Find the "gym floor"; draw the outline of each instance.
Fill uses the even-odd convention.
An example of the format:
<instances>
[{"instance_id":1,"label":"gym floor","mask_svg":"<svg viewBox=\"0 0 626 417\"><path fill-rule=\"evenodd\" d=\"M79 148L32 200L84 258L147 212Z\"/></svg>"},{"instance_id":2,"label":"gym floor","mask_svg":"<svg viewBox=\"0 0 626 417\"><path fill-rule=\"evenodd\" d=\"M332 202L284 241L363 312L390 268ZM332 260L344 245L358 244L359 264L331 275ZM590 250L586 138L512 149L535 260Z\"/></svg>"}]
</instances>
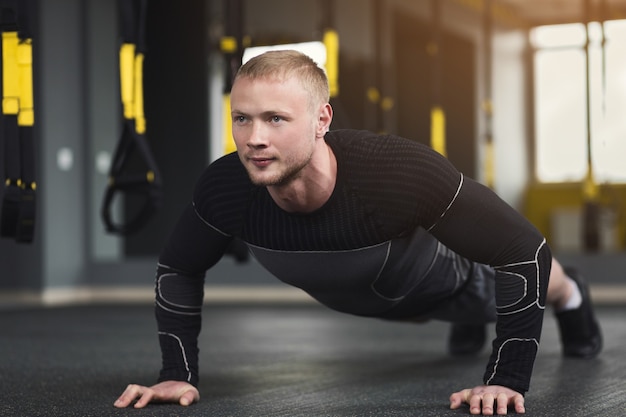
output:
<instances>
[{"instance_id":1,"label":"gym floor","mask_svg":"<svg viewBox=\"0 0 626 417\"><path fill-rule=\"evenodd\" d=\"M489 349L478 356L464 359L449 357L446 352L447 324L438 322L422 324L395 323L344 315L314 304L300 303L285 305L247 304L205 305L203 330L200 337L200 402L186 408L169 404L155 404L141 410L114 408L112 404L128 383L154 384L160 360L152 305L142 303L6 309L0 312L0 326L3 330L0 346L0 416L20 417L91 416L360 416L450 416L469 415L468 407L449 411L447 398L454 391L480 383ZM603 306L597 309L605 337L605 348L600 357L589 361L565 359L561 356L556 324L550 310L546 315L542 342L530 390L526 397L527 416L625 416L626 409L626 306Z\"/></svg>"}]
</instances>

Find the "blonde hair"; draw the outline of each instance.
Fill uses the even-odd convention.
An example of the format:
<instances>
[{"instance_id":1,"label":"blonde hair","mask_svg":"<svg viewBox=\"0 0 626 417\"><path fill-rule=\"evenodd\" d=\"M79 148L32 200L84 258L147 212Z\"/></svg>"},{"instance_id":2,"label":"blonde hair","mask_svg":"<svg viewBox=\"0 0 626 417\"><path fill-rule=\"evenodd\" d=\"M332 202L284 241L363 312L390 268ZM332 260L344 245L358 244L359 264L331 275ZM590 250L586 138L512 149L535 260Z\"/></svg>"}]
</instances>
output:
<instances>
[{"instance_id":1,"label":"blonde hair","mask_svg":"<svg viewBox=\"0 0 626 417\"><path fill-rule=\"evenodd\" d=\"M234 80L235 81L240 78L259 79L269 79L284 80L294 75L299 80L303 87L311 96L311 104L315 106L319 104L323 104L329 102L329 83L325 72L307 55L294 50L276 50L266 52L252 58L239 68Z\"/></svg>"}]
</instances>

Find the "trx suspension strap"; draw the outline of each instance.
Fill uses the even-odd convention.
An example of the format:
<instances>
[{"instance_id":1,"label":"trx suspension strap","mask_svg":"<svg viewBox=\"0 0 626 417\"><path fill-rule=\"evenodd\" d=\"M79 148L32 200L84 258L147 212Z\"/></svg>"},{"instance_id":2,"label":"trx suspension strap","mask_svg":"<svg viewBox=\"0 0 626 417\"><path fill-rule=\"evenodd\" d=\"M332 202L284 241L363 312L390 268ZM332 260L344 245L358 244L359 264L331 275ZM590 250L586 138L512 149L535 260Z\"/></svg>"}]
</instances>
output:
<instances>
[{"instance_id":1,"label":"trx suspension strap","mask_svg":"<svg viewBox=\"0 0 626 417\"><path fill-rule=\"evenodd\" d=\"M223 97L223 119L222 121L224 129L223 136L223 152L226 154L236 151L235 143L232 137L232 126L230 102L230 94L234 78L241 64L244 46L243 31L243 4L242 0L224 0L223 3L226 17L225 22L225 33L220 42L220 48L226 60L226 68Z\"/></svg>"},{"instance_id":2,"label":"trx suspension strap","mask_svg":"<svg viewBox=\"0 0 626 417\"><path fill-rule=\"evenodd\" d=\"M431 71L431 97L432 101L431 114L431 147L444 156L447 156L446 145L445 118L445 114L441 100L442 45L441 38L441 6L439 0L431 0L432 17L431 30L431 42L429 43L427 51L431 57L431 61L430 65Z\"/></svg>"},{"instance_id":3,"label":"trx suspension strap","mask_svg":"<svg viewBox=\"0 0 626 417\"><path fill-rule=\"evenodd\" d=\"M586 34L585 52L586 68L586 110L587 132L587 173L583 185L583 197L584 201L583 210L583 243L585 251L594 252L600 249L599 220L601 208L599 201L599 187L595 180L592 153L592 142L591 109L590 105L591 95L590 70L590 44L589 27L591 12L591 4L590 0L585 0L584 5L584 18Z\"/></svg>"},{"instance_id":4,"label":"trx suspension strap","mask_svg":"<svg viewBox=\"0 0 626 417\"><path fill-rule=\"evenodd\" d=\"M485 0L483 15L483 27L482 36L484 52L483 51L484 61L483 71L484 75L484 90L483 109L485 124L485 135L484 146L485 150L484 161L484 175L485 185L493 189L495 186L495 157L494 152L493 129L492 77L492 46L493 28L492 5L492 0Z\"/></svg>"},{"instance_id":5,"label":"trx suspension strap","mask_svg":"<svg viewBox=\"0 0 626 417\"><path fill-rule=\"evenodd\" d=\"M114 154L109 173L109 180L105 193L101 213L106 229L109 233L128 235L140 229L159 208L162 200L162 184L158 169L145 137L146 125L143 106L143 63L145 48L145 28L147 0L119 0L118 5L121 15L121 31L122 43L119 54L121 99L123 110L123 120L122 133ZM131 219L122 224L113 222L112 203L117 193L138 195L144 199L142 207ZM146 168L145 172L133 173L128 172L129 159L135 152L145 164Z\"/></svg>"},{"instance_id":6,"label":"trx suspension strap","mask_svg":"<svg viewBox=\"0 0 626 417\"><path fill-rule=\"evenodd\" d=\"M322 41L326 51L326 61L324 67L328 79L330 98L339 96L339 37L338 33L334 28L335 17L333 11L333 4L332 0L321 0L320 7L321 11L320 30L323 34Z\"/></svg>"},{"instance_id":7,"label":"trx suspension strap","mask_svg":"<svg viewBox=\"0 0 626 417\"><path fill-rule=\"evenodd\" d=\"M243 0L223 0L223 5L225 12L225 33L220 42L220 49L226 62L226 67L222 100L223 117L222 118L223 133L222 140L222 149L224 154L235 152L236 148L232 135L232 125L230 99L230 94L235 75L241 65L244 47L243 27ZM227 255L231 255L237 263L244 263L248 261L250 256L248 249L244 242L239 239L233 239L225 252Z\"/></svg>"},{"instance_id":8,"label":"trx suspension strap","mask_svg":"<svg viewBox=\"0 0 626 417\"><path fill-rule=\"evenodd\" d=\"M20 243L31 243L34 236L35 214L35 163L33 131L34 116L32 64L32 36L30 20L29 1L20 1L20 10L16 0L1 0L0 5L0 28L2 35L2 135L4 139L5 185L2 206L2 214L0 222L0 236L11 238Z\"/></svg>"}]
</instances>

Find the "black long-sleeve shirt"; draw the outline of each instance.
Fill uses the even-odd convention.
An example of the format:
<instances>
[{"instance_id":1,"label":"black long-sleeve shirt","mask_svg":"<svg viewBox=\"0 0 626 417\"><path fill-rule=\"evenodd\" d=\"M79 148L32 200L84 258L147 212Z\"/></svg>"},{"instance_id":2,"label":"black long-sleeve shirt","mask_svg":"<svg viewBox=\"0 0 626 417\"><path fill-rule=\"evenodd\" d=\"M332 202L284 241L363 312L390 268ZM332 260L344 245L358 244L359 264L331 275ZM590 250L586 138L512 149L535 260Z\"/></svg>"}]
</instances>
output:
<instances>
[{"instance_id":1,"label":"black long-sleeve shirt","mask_svg":"<svg viewBox=\"0 0 626 417\"><path fill-rule=\"evenodd\" d=\"M288 213L276 205L265 188L253 185L236 154L226 155L209 166L197 184L192 203L182 215L160 257L156 284L157 316L163 360L160 380L175 379L198 384L198 354L197 339L201 324L201 310L205 272L219 260L233 237L242 239L259 262L280 280L301 288L330 308L357 315L393 318L419 316L456 291L456 283L426 273L436 254L437 240L420 238L425 232L469 260L493 266L496 274L497 335L483 379L483 383L502 385L523 393L527 392L540 337L551 259L550 251L543 237L531 224L490 190L458 172L448 160L424 145L392 135L382 136L363 131L338 130L329 132L325 139L337 158L337 182L330 199L315 212L306 214Z\"/></svg>"}]
</instances>

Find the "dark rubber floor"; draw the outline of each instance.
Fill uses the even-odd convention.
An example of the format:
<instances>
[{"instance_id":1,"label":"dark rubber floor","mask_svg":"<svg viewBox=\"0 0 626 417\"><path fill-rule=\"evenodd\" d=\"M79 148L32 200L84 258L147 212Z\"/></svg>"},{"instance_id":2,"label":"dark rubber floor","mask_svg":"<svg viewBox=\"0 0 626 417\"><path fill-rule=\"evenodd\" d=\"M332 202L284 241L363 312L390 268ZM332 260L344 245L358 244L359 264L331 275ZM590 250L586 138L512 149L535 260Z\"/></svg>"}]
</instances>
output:
<instances>
[{"instance_id":1,"label":"dark rubber floor","mask_svg":"<svg viewBox=\"0 0 626 417\"><path fill-rule=\"evenodd\" d=\"M451 392L480 383L488 351L477 357L466 359L451 358L446 353L447 324L434 322L422 325L386 322L343 315L315 305L277 306L207 306L204 311L204 327L201 337L201 402L186 408L175 405L152 405L142 410L114 408L112 404L129 382L151 385L155 381L160 360L151 305L98 305L0 311L0 415L13 417L96 416L393 416L449 416L470 415L467 407L453 411L448 409L448 398ZM550 311L546 315L542 345L536 362L531 391L526 395L527 416L626 416L626 307L604 307L598 310L605 335L605 349L600 358L589 361L562 359L555 322Z\"/></svg>"}]
</instances>

